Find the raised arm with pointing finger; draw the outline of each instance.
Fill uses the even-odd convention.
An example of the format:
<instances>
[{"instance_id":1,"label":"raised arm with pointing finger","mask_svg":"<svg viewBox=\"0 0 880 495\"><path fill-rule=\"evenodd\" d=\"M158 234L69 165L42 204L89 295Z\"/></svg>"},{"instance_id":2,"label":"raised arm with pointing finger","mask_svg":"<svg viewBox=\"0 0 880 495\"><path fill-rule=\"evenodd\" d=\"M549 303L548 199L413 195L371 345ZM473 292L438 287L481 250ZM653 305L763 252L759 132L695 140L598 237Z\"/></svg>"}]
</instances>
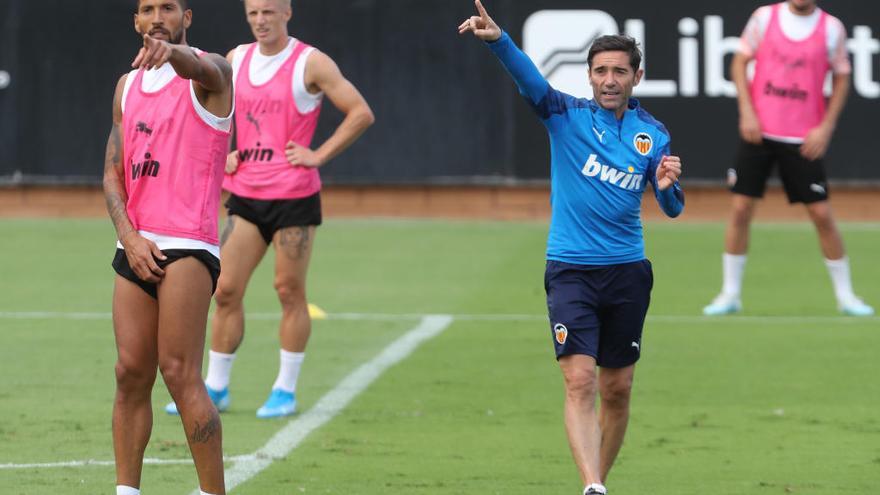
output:
<instances>
[{"instance_id":1,"label":"raised arm with pointing finger","mask_svg":"<svg viewBox=\"0 0 880 495\"><path fill-rule=\"evenodd\" d=\"M682 213L685 198L678 182L682 169L680 158L670 154L670 137L665 127L630 97L641 76L641 54L634 40L624 36L604 36L595 40L588 55L588 71L594 99L577 98L554 89L536 67L491 18L479 0L474 1L478 15L468 18L459 25L459 34L470 32L489 46L513 78L523 96L547 128L551 146L551 194L552 216L547 245L545 283L551 334L566 388L565 422L571 449L585 486L583 494L600 495L607 493L603 483L621 446L629 412L628 406L635 364L640 357L642 329L653 283L652 267L645 257L640 217L642 196L649 180L662 210L672 218ZM601 390L599 414L595 408L596 390Z\"/></svg>"}]
</instances>

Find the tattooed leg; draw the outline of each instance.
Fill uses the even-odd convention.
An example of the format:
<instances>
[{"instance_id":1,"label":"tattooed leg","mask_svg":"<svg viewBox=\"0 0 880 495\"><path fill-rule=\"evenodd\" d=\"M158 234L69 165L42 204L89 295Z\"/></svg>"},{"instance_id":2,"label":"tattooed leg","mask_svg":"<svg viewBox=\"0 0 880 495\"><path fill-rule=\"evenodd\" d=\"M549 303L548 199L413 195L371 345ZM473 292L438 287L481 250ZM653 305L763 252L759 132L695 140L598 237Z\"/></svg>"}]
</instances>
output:
<instances>
[{"instance_id":1,"label":"tattooed leg","mask_svg":"<svg viewBox=\"0 0 880 495\"><path fill-rule=\"evenodd\" d=\"M189 430L190 431L189 440L190 444L203 444L211 442L220 434L221 428L220 417L216 410L214 410L209 417L205 419L201 422L197 421L195 423Z\"/></svg>"},{"instance_id":2,"label":"tattooed leg","mask_svg":"<svg viewBox=\"0 0 880 495\"><path fill-rule=\"evenodd\" d=\"M225 227L223 233L221 234L220 245L222 247L225 245L233 231L234 230L236 217L231 214L227 219Z\"/></svg>"},{"instance_id":3,"label":"tattooed leg","mask_svg":"<svg viewBox=\"0 0 880 495\"><path fill-rule=\"evenodd\" d=\"M277 244L280 251L291 260L298 261L306 260L310 254L312 238L315 228L306 226L298 226L285 228L278 231L277 236L278 241Z\"/></svg>"},{"instance_id":4,"label":"tattooed leg","mask_svg":"<svg viewBox=\"0 0 880 495\"><path fill-rule=\"evenodd\" d=\"M166 384L178 408L198 475L201 488L209 493L224 494L222 448L222 431L218 414L207 394L201 375L202 361L208 310L211 297L211 278L207 268L198 260L190 257L179 260L167 266L165 278L159 285L158 299L159 305L159 368Z\"/></svg>"},{"instance_id":5,"label":"tattooed leg","mask_svg":"<svg viewBox=\"0 0 880 495\"><path fill-rule=\"evenodd\" d=\"M211 350L226 354L235 353L244 338L245 322L243 300L248 281L268 249L268 245L256 225L238 216L229 216L222 240L221 251L222 268L215 295L216 306L211 325Z\"/></svg>"},{"instance_id":6,"label":"tattooed leg","mask_svg":"<svg viewBox=\"0 0 880 495\"><path fill-rule=\"evenodd\" d=\"M316 230L314 226L288 227L277 232L275 236L276 261L275 272L275 287L282 306L282 318L279 331L282 349L291 352L304 352L311 332L311 322L308 312L306 292L306 277Z\"/></svg>"}]
</instances>

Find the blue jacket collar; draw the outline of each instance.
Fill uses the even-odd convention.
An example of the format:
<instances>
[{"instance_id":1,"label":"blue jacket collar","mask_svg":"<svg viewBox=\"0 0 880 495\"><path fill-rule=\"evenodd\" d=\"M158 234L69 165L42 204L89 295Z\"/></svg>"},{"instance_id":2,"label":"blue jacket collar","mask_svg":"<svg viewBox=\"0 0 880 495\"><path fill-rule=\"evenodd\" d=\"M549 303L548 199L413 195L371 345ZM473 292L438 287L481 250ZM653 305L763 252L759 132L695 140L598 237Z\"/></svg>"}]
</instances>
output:
<instances>
[{"instance_id":1,"label":"blue jacket collar","mask_svg":"<svg viewBox=\"0 0 880 495\"><path fill-rule=\"evenodd\" d=\"M601 107L593 98L589 102L589 109L603 121L607 123L617 123L619 122L614 113ZM635 98L628 99L627 112L637 110L640 106L639 100Z\"/></svg>"}]
</instances>

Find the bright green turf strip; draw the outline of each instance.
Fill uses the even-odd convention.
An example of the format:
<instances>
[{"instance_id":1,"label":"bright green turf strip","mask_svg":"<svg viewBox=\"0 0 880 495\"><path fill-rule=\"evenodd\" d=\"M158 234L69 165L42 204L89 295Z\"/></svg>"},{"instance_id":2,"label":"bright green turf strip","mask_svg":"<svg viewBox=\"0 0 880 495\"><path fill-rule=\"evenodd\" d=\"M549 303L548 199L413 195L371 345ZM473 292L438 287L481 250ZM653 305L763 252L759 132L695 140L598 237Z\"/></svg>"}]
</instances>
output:
<instances>
[{"instance_id":1,"label":"bright green turf strip","mask_svg":"<svg viewBox=\"0 0 880 495\"><path fill-rule=\"evenodd\" d=\"M627 442L611 481L616 493L827 493L867 493L880 484L880 398L874 352L880 343L875 321L795 324L726 320L649 323L637 380L634 415ZM314 433L300 448L235 493L349 493L577 493L578 485L561 426L561 383L543 322L459 322L380 380L336 420ZM543 313L542 254L546 226L535 224L346 221L331 222L320 230L310 281L311 298L331 312L470 313ZM1 320L0 362L6 378L0 387L4 421L0 427L0 463L110 458L109 418L114 351L109 322ZM110 295L112 232L105 221L1 221L0 249L7 254L0 270L4 288L0 311L108 311ZM835 315L830 285L809 226L756 226L744 300L749 315ZM694 315L719 290L721 225L652 224L647 227L647 246L657 274L652 315ZM330 321L317 323L299 394L306 408L344 375L416 322L380 323ZM249 322L247 341L235 366L233 411L225 417L225 448L231 454L251 452L276 430L252 417L276 370L275 322ZM94 493L110 491L113 468L89 468L0 472L0 493ZM870 302L880 301L879 270L872 257L880 240L878 226L851 226L844 230L854 269L857 291ZM186 493L196 480L191 466L147 466L143 485L153 493ZM149 456L171 458L186 456L177 422L157 413ZM254 280L246 306L253 312L276 311L269 267L264 263ZM155 394L157 412L166 396L160 383Z\"/></svg>"}]
</instances>

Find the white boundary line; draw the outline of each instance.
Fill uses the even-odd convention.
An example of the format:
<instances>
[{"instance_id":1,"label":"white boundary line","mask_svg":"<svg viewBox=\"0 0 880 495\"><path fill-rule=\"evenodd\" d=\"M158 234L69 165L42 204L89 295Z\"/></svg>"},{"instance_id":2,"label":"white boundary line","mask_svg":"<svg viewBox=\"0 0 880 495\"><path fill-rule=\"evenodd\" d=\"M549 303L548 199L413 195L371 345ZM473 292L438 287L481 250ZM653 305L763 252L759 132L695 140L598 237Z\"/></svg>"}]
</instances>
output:
<instances>
[{"instance_id":1,"label":"white boundary line","mask_svg":"<svg viewBox=\"0 0 880 495\"><path fill-rule=\"evenodd\" d=\"M105 461L91 459L87 460L22 464L9 463L5 464L0 464L0 470L19 470L38 469L61 468L88 467L100 467L115 466L115 461ZM176 465L193 464L192 459L168 459L144 458L144 465ZM246 460L253 455L242 455L240 456L223 457L225 462L236 462L240 460Z\"/></svg>"},{"instance_id":2,"label":"white boundary line","mask_svg":"<svg viewBox=\"0 0 880 495\"><path fill-rule=\"evenodd\" d=\"M262 447L251 454L225 458L233 465L225 470L227 492L252 478L268 467L275 461L284 457L301 444L308 435L328 422L344 409L356 397L367 388L387 370L405 359L423 343L435 337L449 327L455 319L449 315L422 315L418 325L384 348L376 357L360 366L341 381L309 409L289 422ZM114 466L114 461L83 460L65 462L18 464L0 464L0 470L62 468L100 466ZM192 459L145 459L144 464L161 465L192 464ZM199 491L195 489L194 494L198 495ZM92 317L97 314L86 314Z\"/></svg>"},{"instance_id":3,"label":"white boundary line","mask_svg":"<svg viewBox=\"0 0 880 495\"><path fill-rule=\"evenodd\" d=\"M648 315L647 322L693 324L699 323L724 324L751 323L768 324L803 324L824 323L855 324L869 322L880 322L880 316L864 317L830 316L736 315L713 317L698 315ZM111 312L47 312L43 311L25 312L12 312L0 311L0 320L92 320L96 321L111 320ZM419 320L427 316L423 314L365 313L331 313L326 318L330 320L340 320L361 321L365 320L382 321L400 321ZM458 314L449 316L458 321L547 321L547 316L542 314ZM245 318L256 321L276 321L280 319L280 313L248 313Z\"/></svg>"},{"instance_id":4,"label":"white boundary line","mask_svg":"<svg viewBox=\"0 0 880 495\"><path fill-rule=\"evenodd\" d=\"M333 389L326 394L311 408L291 421L250 457L234 462L232 466L225 470L226 490L230 491L249 480L268 467L276 460L283 458L298 446L312 432L331 420L355 398L388 369L405 359L420 345L438 335L453 322L453 317L446 315L429 315L422 318L419 325L396 340L370 361L362 365L346 377ZM198 495L200 491L196 490L192 494Z\"/></svg>"}]
</instances>

